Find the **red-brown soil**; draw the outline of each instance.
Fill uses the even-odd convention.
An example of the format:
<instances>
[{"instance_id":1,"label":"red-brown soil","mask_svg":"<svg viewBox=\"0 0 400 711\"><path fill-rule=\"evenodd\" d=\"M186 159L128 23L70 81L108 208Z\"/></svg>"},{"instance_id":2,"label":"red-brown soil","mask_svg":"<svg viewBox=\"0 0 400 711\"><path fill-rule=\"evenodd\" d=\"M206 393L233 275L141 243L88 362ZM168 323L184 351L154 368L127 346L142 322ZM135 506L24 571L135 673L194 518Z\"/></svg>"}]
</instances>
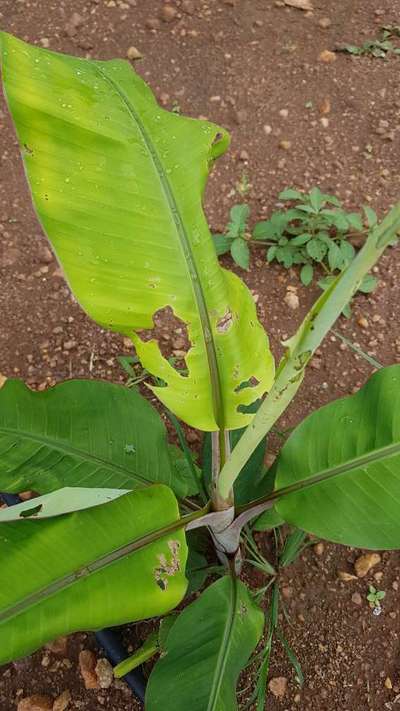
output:
<instances>
[{"instance_id":1,"label":"red-brown soil","mask_svg":"<svg viewBox=\"0 0 400 711\"><path fill-rule=\"evenodd\" d=\"M135 67L150 84L164 106L195 116L205 116L227 127L233 135L230 153L219 161L208 186L206 208L210 223L216 232L224 227L229 207L241 199L235 188L245 172L252 186L247 196L255 220L267 215L276 206L278 192L288 185L306 189L314 185L338 195L349 209L369 203L380 215L400 197L400 57L392 56L385 60L337 55L336 61L327 64L318 59L321 52L347 42L358 44L376 36L381 24L400 24L400 8L396 0L355 0L349 1L315 0L312 14L269 0L170 0L177 13L171 23L160 20L155 30L148 27L149 20L159 19L164 3L160 0L0 0L0 28L52 49L95 58L125 57L129 47L135 46L144 56ZM337 577L340 570L350 571L358 552L326 544L320 556L311 546L282 577L291 624L284 622L284 629L303 667L306 685L299 691L292 671L278 645L270 675L288 677L288 687L283 700L268 694L266 707L271 711L367 711L395 710L400 700L399 611L400 553L385 553L380 564L363 580L343 582ZM89 321L72 297L47 250L32 209L12 128L3 102L0 114L0 374L22 377L31 387L40 389L69 377L94 377L125 381L115 356L128 351L120 338L105 332ZM41 652L0 672L0 711L13 711L21 697L37 693L54 696L69 688L72 696L71 709L119 711L140 708L123 687L100 691L85 691L77 666L78 648L94 646L92 637L77 636L70 641L67 655L59 657ZM398 361L400 350L400 250L395 247L385 255L376 271L380 284L372 296L357 296L351 320L340 319L338 329L385 365ZM253 253L250 272L239 272L257 296L259 314L270 335L275 355L281 354L280 342L295 329L319 290L300 287L297 273L266 265L261 252ZM305 383L282 426L288 427L325 402L358 389L372 368L332 335L327 338L311 364ZM373 616L365 598L370 583L387 592L380 617ZM284 302L287 286L297 287L301 307L293 312ZM83 17L74 34L68 28L74 11ZM361 596L361 605L351 599L357 591Z\"/></svg>"}]
</instances>

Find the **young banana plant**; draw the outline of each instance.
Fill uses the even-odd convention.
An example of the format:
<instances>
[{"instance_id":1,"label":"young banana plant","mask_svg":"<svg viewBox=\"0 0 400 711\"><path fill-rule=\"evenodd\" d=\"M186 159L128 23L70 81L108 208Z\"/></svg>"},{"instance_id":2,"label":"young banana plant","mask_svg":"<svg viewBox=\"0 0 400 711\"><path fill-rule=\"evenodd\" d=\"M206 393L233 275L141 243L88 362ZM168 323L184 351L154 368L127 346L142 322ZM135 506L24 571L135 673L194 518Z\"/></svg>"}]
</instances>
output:
<instances>
[{"instance_id":1,"label":"young banana plant","mask_svg":"<svg viewBox=\"0 0 400 711\"><path fill-rule=\"evenodd\" d=\"M359 255L319 299L295 335L286 344L286 354L277 370L250 291L236 275L220 267L202 208L202 196L211 165L229 146L227 131L209 122L185 118L160 108L149 88L125 61L91 61L36 48L2 32L1 51L4 92L13 117L36 212L77 299L88 314L102 326L130 338L143 365L153 378L148 384L164 406L183 422L206 433L210 463L200 472L178 447L169 446L161 417L137 391L108 383L72 380L40 393L32 392L20 382L9 379L0 391L0 491L34 490L40 497L0 512L0 544L2 579L0 590L1 663L29 653L57 635L164 615L178 605L185 595L188 547L185 531L207 525L227 572L170 623L159 642L152 638L150 649L163 652L150 675L145 709L212 711L237 708L235 689L239 674L262 636L265 617L240 577L238 554L242 527L256 517L259 531L285 521L328 540L369 548L400 547L400 365L379 370L358 394L333 403L310 415L291 435L270 471L264 472L265 437L299 389L307 363L367 273L400 229L400 206L395 207L371 233ZM166 316L183 322L188 343L184 369L179 369L162 354L156 326ZM209 503L199 504L198 491L208 491Z\"/></svg>"}]
</instances>

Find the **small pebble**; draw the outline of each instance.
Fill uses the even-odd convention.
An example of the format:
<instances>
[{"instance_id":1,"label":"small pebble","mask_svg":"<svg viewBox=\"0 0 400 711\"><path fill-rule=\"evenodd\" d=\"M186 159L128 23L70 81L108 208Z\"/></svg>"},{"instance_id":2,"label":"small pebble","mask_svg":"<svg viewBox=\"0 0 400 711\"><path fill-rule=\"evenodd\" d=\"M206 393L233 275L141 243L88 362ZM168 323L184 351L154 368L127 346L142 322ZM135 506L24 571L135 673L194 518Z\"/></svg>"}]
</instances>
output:
<instances>
[{"instance_id":1,"label":"small pebble","mask_svg":"<svg viewBox=\"0 0 400 711\"><path fill-rule=\"evenodd\" d=\"M143 56L139 50L136 47L132 46L128 48L127 53L127 57L132 61L142 58Z\"/></svg>"},{"instance_id":2,"label":"small pebble","mask_svg":"<svg viewBox=\"0 0 400 711\"><path fill-rule=\"evenodd\" d=\"M53 260L53 255L49 248L45 245L41 245L38 251L39 258L42 263L46 264L50 264Z\"/></svg>"},{"instance_id":3,"label":"small pebble","mask_svg":"<svg viewBox=\"0 0 400 711\"><path fill-rule=\"evenodd\" d=\"M111 687L114 681L114 677L113 668L109 661L105 658L100 658L97 662L95 669L96 674L98 679L100 688L107 689Z\"/></svg>"},{"instance_id":4,"label":"small pebble","mask_svg":"<svg viewBox=\"0 0 400 711\"><path fill-rule=\"evenodd\" d=\"M69 707L72 699L71 694L69 690L65 690L60 696L58 696L54 703L53 707L53 711L66 711Z\"/></svg>"},{"instance_id":5,"label":"small pebble","mask_svg":"<svg viewBox=\"0 0 400 711\"><path fill-rule=\"evenodd\" d=\"M68 649L68 636L61 636L46 645L46 649L50 652L54 654L66 656Z\"/></svg>"},{"instance_id":6,"label":"small pebble","mask_svg":"<svg viewBox=\"0 0 400 711\"><path fill-rule=\"evenodd\" d=\"M331 63L337 60L337 54L329 50L324 50L320 53L319 58L319 60L325 63Z\"/></svg>"},{"instance_id":7,"label":"small pebble","mask_svg":"<svg viewBox=\"0 0 400 711\"><path fill-rule=\"evenodd\" d=\"M147 29L149 29L155 31L159 29L160 27L160 21L156 18L149 18L146 22L145 24Z\"/></svg>"},{"instance_id":8,"label":"small pebble","mask_svg":"<svg viewBox=\"0 0 400 711\"><path fill-rule=\"evenodd\" d=\"M329 29L327 28L331 27L332 23L331 19L327 17L322 17L318 22L319 26L324 29Z\"/></svg>"},{"instance_id":9,"label":"small pebble","mask_svg":"<svg viewBox=\"0 0 400 711\"><path fill-rule=\"evenodd\" d=\"M338 577L341 581L346 582L350 582L357 579L357 577L356 576L345 571L338 571Z\"/></svg>"},{"instance_id":10,"label":"small pebble","mask_svg":"<svg viewBox=\"0 0 400 711\"><path fill-rule=\"evenodd\" d=\"M281 699L285 696L287 689L287 684L288 682L286 677L277 677L272 679L271 679L268 685L270 691L276 698Z\"/></svg>"},{"instance_id":11,"label":"small pebble","mask_svg":"<svg viewBox=\"0 0 400 711\"><path fill-rule=\"evenodd\" d=\"M182 5L182 11L189 15L193 15L195 11L195 3L191 0L183 0Z\"/></svg>"},{"instance_id":12,"label":"small pebble","mask_svg":"<svg viewBox=\"0 0 400 711\"><path fill-rule=\"evenodd\" d=\"M375 566L381 561L381 556L377 553L373 552L371 553L367 553L359 557L355 562L354 566L357 577L360 578L366 577L370 570Z\"/></svg>"},{"instance_id":13,"label":"small pebble","mask_svg":"<svg viewBox=\"0 0 400 711\"><path fill-rule=\"evenodd\" d=\"M161 11L161 17L164 22L172 22L176 17L177 13L177 9L171 5L165 4L167 5L164 5Z\"/></svg>"},{"instance_id":14,"label":"small pebble","mask_svg":"<svg viewBox=\"0 0 400 711\"><path fill-rule=\"evenodd\" d=\"M290 291L288 291L285 296L284 299L285 302L290 309L295 310L299 308L299 300L298 295Z\"/></svg>"},{"instance_id":15,"label":"small pebble","mask_svg":"<svg viewBox=\"0 0 400 711\"><path fill-rule=\"evenodd\" d=\"M100 685L96 672L96 668L97 660L95 655L92 651L88 650L82 650L79 655L79 665L81 674L83 678L86 689L98 689Z\"/></svg>"},{"instance_id":16,"label":"small pebble","mask_svg":"<svg viewBox=\"0 0 400 711\"><path fill-rule=\"evenodd\" d=\"M325 97L319 106L319 112L324 115L330 113L331 109L331 103L329 97Z\"/></svg>"}]
</instances>

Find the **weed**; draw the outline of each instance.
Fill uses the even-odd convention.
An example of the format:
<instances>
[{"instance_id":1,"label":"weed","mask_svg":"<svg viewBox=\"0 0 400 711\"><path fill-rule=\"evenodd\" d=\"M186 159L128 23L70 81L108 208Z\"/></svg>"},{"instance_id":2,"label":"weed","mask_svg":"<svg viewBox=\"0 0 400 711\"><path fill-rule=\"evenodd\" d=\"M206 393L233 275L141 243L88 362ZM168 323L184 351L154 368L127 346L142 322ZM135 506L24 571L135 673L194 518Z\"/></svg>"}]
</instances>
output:
<instances>
[{"instance_id":1,"label":"weed","mask_svg":"<svg viewBox=\"0 0 400 711\"><path fill-rule=\"evenodd\" d=\"M356 56L369 56L375 58L387 58L387 56L391 54L400 55L400 48L393 44L392 39L400 37L400 27L393 25L387 25L380 28L380 37L372 40L368 40L359 46L355 45L345 45L337 49L337 51L346 52Z\"/></svg>"},{"instance_id":2,"label":"weed","mask_svg":"<svg viewBox=\"0 0 400 711\"><path fill-rule=\"evenodd\" d=\"M290 203L288 208L275 211L268 220L257 222L251 233L248 224L250 213L248 205L244 203L235 205L230 212L230 220L224 234L213 234L217 255L230 253L234 261L239 267L248 270L250 263L249 243L266 246L266 259L268 263L277 262L287 269L300 266L300 279L305 286L310 285L314 279L316 266L325 273L317 282L321 289L326 290L333 282L338 274L348 267L356 255L356 250L352 243L352 237L362 241L377 224L377 214L368 206L364 206L364 216L357 212L346 212L336 196L322 193L316 186L307 193L291 188L285 190L278 195L280 200ZM372 275L368 274L363 279L357 290L363 293L371 293L375 288L378 280ZM348 316L350 312L349 305L343 312Z\"/></svg>"},{"instance_id":3,"label":"weed","mask_svg":"<svg viewBox=\"0 0 400 711\"><path fill-rule=\"evenodd\" d=\"M366 598L372 610L375 615L379 615L381 612L381 601L385 598L386 594L385 591L377 590L374 586L370 585L368 594Z\"/></svg>"},{"instance_id":4,"label":"weed","mask_svg":"<svg viewBox=\"0 0 400 711\"><path fill-rule=\"evenodd\" d=\"M265 634L262 646L250 661L248 666L254 667L253 680L253 693L244 708L248 708L255 702L257 711L262 711L265 707L266 692L272 651L275 640L279 641L283 648L290 663L293 667L297 683L301 687L304 682L304 676L298 659L285 636L279 622L279 610L281 609L286 620L290 622L289 616L280 594L279 571L293 563L307 546L313 544L313 540L305 543L306 534L299 529L294 529L284 540L279 529L274 529L275 553L277 561L276 568L271 564L260 551L254 539L251 529L247 528L243 535L243 540L246 552L246 561L268 578L267 583L256 591L254 597L258 603L270 592L270 599L265 619Z\"/></svg>"}]
</instances>

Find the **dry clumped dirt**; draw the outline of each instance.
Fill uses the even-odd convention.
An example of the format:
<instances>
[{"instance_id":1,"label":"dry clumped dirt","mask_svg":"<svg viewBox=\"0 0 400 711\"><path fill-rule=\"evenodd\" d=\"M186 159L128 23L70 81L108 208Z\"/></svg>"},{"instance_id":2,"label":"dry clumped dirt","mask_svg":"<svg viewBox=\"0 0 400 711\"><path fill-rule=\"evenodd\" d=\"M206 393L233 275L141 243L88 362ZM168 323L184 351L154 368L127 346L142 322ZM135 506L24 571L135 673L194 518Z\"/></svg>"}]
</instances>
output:
<instances>
[{"instance_id":1,"label":"dry clumped dirt","mask_svg":"<svg viewBox=\"0 0 400 711\"><path fill-rule=\"evenodd\" d=\"M369 203L380 215L400 197L400 57L391 56L386 60L328 54L340 43L358 44L377 36L381 24L400 24L399 5L395 0L314 1L314 10L306 12L274 0L91 0L73 1L0 0L0 28L50 49L96 58L143 57L134 66L150 84L162 105L195 117L207 117L228 128L233 136L231 150L214 169L205 198L208 218L215 232L224 228L229 208L241 198L236 187L246 173L253 219L261 219L276 207L278 192L289 185L307 189L314 185L338 195L349 210ZM282 578L283 597L291 622L282 621L284 630L303 667L306 682L301 690L279 644L275 647L267 703L269 711L362 711L400 708L399 604L400 554L385 552L363 579L355 575L354 564L362 552L326 544L309 547ZM11 125L3 101L0 110L0 373L23 378L32 388L41 389L69 377L92 377L126 381L115 357L131 351L121 338L104 332L86 318L68 290L34 217ZM0 671L0 711L25 710L20 699L37 695L47 698L42 708L69 709L121 711L140 708L122 681L105 688L86 689L79 665L79 652L96 648L92 635L73 636L60 651L43 650ZM400 354L399 280L400 250L390 249L375 270L380 285L373 294L356 298L351 320L340 319L337 329L385 365L397 362ZM266 266L261 251L253 252L250 272L238 271L253 291L261 319L270 334L274 354L281 354L281 341L293 331L317 295L317 289L301 287L296 272ZM304 385L282 426L291 427L315 407L358 389L373 370L332 334L327 338L313 360ZM374 616L365 598L371 583L386 593L381 616ZM130 636L133 645L145 628L139 626ZM285 299L288 291L298 295L298 308L290 308L297 300ZM181 336L172 332L171 349Z\"/></svg>"}]
</instances>

